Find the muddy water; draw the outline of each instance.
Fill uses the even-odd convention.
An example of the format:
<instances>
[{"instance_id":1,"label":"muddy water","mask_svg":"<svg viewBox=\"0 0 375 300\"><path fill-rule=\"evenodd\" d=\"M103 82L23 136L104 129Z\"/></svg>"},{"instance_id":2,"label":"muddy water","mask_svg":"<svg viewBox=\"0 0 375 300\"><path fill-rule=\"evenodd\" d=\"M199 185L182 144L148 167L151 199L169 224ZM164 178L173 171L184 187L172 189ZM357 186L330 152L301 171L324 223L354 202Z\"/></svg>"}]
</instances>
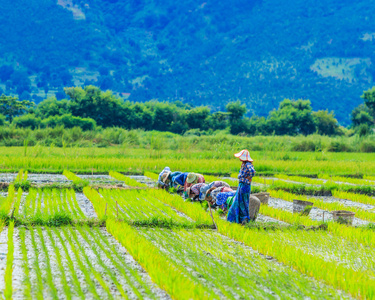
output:
<instances>
[{"instance_id":1,"label":"muddy water","mask_svg":"<svg viewBox=\"0 0 375 300\"><path fill-rule=\"evenodd\" d=\"M291 212L293 212L293 203L281 199L275 198L270 197L269 204L269 206L279 209L285 210ZM312 220L321 221L323 221L323 214L324 210L314 207L312 207L309 216ZM369 224L369 222L356 218L354 218L353 222L353 226L361 226ZM324 220L327 221L333 221L332 213L328 212L324 212Z\"/></svg>"},{"instance_id":2,"label":"muddy water","mask_svg":"<svg viewBox=\"0 0 375 300\"><path fill-rule=\"evenodd\" d=\"M108 185L125 186L125 184L121 181L117 180L112 177L108 175L103 174L95 175L83 175L77 174L77 176L85 180L87 180L92 184Z\"/></svg>"},{"instance_id":3,"label":"muddy water","mask_svg":"<svg viewBox=\"0 0 375 300\"><path fill-rule=\"evenodd\" d=\"M76 199L82 211L88 219L89 218L97 218L97 215L91 202L83 193L76 193Z\"/></svg>"},{"instance_id":4,"label":"muddy water","mask_svg":"<svg viewBox=\"0 0 375 300\"><path fill-rule=\"evenodd\" d=\"M150 187L154 187L158 185L157 184L156 181L149 178L145 176L128 176L131 178L138 181L138 182L143 183Z\"/></svg>"}]
</instances>

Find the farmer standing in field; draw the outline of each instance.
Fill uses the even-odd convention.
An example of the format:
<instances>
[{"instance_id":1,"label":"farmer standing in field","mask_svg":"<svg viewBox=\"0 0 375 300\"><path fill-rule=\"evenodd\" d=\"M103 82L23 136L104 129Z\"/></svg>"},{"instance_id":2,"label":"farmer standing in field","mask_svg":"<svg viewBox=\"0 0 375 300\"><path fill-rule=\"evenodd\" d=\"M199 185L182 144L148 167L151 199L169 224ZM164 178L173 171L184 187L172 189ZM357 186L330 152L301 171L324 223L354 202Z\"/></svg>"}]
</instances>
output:
<instances>
[{"instance_id":1,"label":"farmer standing in field","mask_svg":"<svg viewBox=\"0 0 375 300\"><path fill-rule=\"evenodd\" d=\"M239 181L239 185L228 213L227 218L228 222L240 223L244 224L250 220L249 211L249 205L251 189L251 185L252 179L256 172L252 164L253 160L250 156L249 150L243 150L238 153L234 154L235 157L239 158L242 163L238 177Z\"/></svg>"}]
</instances>

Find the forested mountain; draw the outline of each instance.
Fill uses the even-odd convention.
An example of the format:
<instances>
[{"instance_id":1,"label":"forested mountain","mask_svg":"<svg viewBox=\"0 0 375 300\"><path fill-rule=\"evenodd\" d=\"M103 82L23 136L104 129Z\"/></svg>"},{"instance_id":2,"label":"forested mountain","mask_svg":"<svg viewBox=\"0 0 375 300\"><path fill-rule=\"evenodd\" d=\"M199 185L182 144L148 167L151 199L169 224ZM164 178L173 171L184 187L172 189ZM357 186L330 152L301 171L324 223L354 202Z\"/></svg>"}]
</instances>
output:
<instances>
[{"instance_id":1,"label":"forested mountain","mask_svg":"<svg viewBox=\"0 0 375 300\"><path fill-rule=\"evenodd\" d=\"M247 104L249 114L266 115L285 98L296 99L310 99L314 110L323 109L334 110L339 121L343 124L349 123L351 110L363 101L360 97L364 91L375 85L375 3L371 0L233 0L229 1L193 0L178 1L166 0L72 0L27 0L9 1L0 0L0 52L0 87L5 94L18 94L21 99L32 99L37 102L49 95L55 94L59 98L64 98L63 87L93 84L105 89L110 89L133 101L162 100L178 100L195 105L209 105L214 111L224 108L226 103L238 99Z\"/></svg>"}]
</instances>

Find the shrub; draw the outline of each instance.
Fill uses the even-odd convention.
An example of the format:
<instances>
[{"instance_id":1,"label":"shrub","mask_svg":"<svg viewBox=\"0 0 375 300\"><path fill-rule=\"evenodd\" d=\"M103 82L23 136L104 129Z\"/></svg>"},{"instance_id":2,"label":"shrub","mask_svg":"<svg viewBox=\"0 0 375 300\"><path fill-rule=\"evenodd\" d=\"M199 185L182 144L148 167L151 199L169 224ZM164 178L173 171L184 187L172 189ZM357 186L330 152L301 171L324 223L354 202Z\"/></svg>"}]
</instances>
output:
<instances>
[{"instance_id":1,"label":"shrub","mask_svg":"<svg viewBox=\"0 0 375 300\"><path fill-rule=\"evenodd\" d=\"M361 145L360 146L360 151L363 152L369 153L374 152L375 152L375 141L362 141Z\"/></svg>"},{"instance_id":2,"label":"shrub","mask_svg":"<svg viewBox=\"0 0 375 300\"><path fill-rule=\"evenodd\" d=\"M17 127L28 128L34 129L40 126L41 122L40 118L38 118L33 114L27 114L22 116L16 117L14 118L12 124L13 124Z\"/></svg>"},{"instance_id":3,"label":"shrub","mask_svg":"<svg viewBox=\"0 0 375 300\"><path fill-rule=\"evenodd\" d=\"M298 142L292 146L292 151L298 151L305 152L314 151L316 150L316 146L314 142L310 140L301 140L303 141Z\"/></svg>"},{"instance_id":4,"label":"shrub","mask_svg":"<svg viewBox=\"0 0 375 300\"><path fill-rule=\"evenodd\" d=\"M80 127L83 131L89 130L93 130L96 126L96 121L90 118L84 118L72 116L71 114L65 114L61 116L51 116L48 118L42 121L43 126L46 127L50 127L63 126L66 128Z\"/></svg>"},{"instance_id":5,"label":"shrub","mask_svg":"<svg viewBox=\"0 0 375 300\"><path fill-rule=\"evenodd\" d=\"M343 142L336 141L332 141L330 145L329 145L327 150L330 152L351 152L354 150L351 147Z\"/></svg>"}]
</instances>

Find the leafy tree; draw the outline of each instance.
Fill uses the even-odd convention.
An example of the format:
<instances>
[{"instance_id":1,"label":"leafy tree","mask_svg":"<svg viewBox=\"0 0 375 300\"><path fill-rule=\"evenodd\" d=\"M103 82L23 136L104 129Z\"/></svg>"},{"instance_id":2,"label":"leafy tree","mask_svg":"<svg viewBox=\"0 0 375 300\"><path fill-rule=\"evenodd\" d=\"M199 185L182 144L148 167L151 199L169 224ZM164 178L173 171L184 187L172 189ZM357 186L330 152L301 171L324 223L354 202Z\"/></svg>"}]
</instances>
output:
<instances>
[{"instance_id":1,"label":"leafy tree","mask_svg":"<svg viewBox=\"0 0 375 300\"><path fill-rule=\"evenodd\" d=\"M8 121L12 122L13 118L24 113L29 109L34 106L34 103L30 101L26 100L19 101L18 98L10 96L2 95L0 98L0 114L4 115Z\"/></svg>"},{"instance_id":2,"label":"leafy tree","mask_svg":"<svg viewBox=\"0 0 375 300\"><path fill-rule=\"evenodd\" d=\"M131 121L131 128L142 128L146 130L151 130L153 127L153 119L154 117L152 112L149 108L144 105L139 103L136 103L130 107L131 111L131 118L129 118Z\"/></svg>"},{"instance_id":3,"label":"leafy tree","mask_svg":"<svg viewBox=\"0 0 375 300\"><path fill-rule=\"evenodd\" d=\"M188 111L186 120L188 125L190 129L194 129L196 128L206 130L204 129L208 129L207 123L207 119L210 113L210 111L208 107L197 107Z\"/></svg>"},{"instance_id":4,"label":"leafy tree","mask_svg":"<svg viewBox=\"0 0 375 300\"><path fill-rule=\"evenodd\" d=\"M339 127L338 123L334 115L334 112L328 112L328 110L319 110L321 111L313 112L312 114L315 124L317 133L323 135L327 135L329 136L337 134L337 131Z\"/></svg>"},{"instance_id":5,"label":"leafy tree","mask_svg":"<svg viewBox=\"0 0 375 300\"><path fill-rule=\"evenodd\" d=\"M216 112L208 116L207 121L209 128L213 129L214 130L221 130L225 129L228 125L228 113L224 112Z\"/></svg>"},{"instance_id":6,"label":"leafy tree","mask_svg":"<svg viewBox=\"0 0 375 300\"><path fill-rule=\"evenodd\" d=\"M27 114L17 117L15 117L12 123L13 124L17 127L25 128L29 128L34 129L39 127L41 122L41 119L35 116L35 114Z\"/></svg>"},{"instance_id":7,"label":"leafy tree","mask_svg":"<svg viewBox=\"0 0 375 300\"><path fill-rule=\"evenodd\" d=\"M47 118L51 116L68 114L71 113L70 106L70 102L67 100L58 100L54 97L50 98L48 98L45 100L39 103L37 107L35 112L37 116L42 118L43 119Z\"/></svg>"},{"instance_id":8,"label":"leafy tree","mask_svg":"<svg viewBox=\"0 0 375 300\"><path fill-rule=\"evenodd\" d=\"M85 118L91 118L95 120L97 124L104 127L119 126L123 123L123 106L124 102L121 99L114 96L111 91L102 92L98 87L92 86L87 86L83 89L80 87L65 88L65 93L71 98L70 108L73 115Z\"/></svg>"},{"instance_id":9,"label":"leafy tree","mask_svg":"<svg viewBox=\"0 0 375 300\"><path fill-rule=\"evenodd\" d=\"M371 114L370 110L367 105L361 104L352 111L351 116L351 120L354 128L362 124L366 124L367 126L371 126L374 124L374 120Z\"/></svg>"},{"instance_id":10,"label":"leafy tree","mask_svg":"<svg viewBox=\"0 0 375 300\"><path fill-rule=\"evenodd\" d=\"M90 118L82 118L73 116L70 114L65 114L61 116L55 115L57 116L51 116L48 118L42 121L42 125L45 127L50 127L63 126L66 128L80 127L83 130L91 130L95 129L96 125L96 121Z\"/></svg>"},{"instance_id":11,"label":"leafy tree","mask_svg":"<svg viewBox=\"0 0 375 300\"><path fill-rule=\"evenodd\" d=\"M238 100L235 102L231 102L226 105L226 109L229 114L229 119L230 123L232 123L237 121L241 119L245 114L247 110L245 104L240 104L242 103Z\"/></svg>"},{"instance_id":12,"label":"leafy tree","mask_svg":"<svg viewBox=\"0 0 375 300\"><path fill-rule=\"evenodd\" d=\"M372 87L372 88L366 91L364 91L364 94L360 97L364 99L365 104L369 109L371 113L372 116L375 117L375 87Z\"/></svg>"},{"instance_id":13,"label":"leafy tree","mask_svg":"<svg viewBox=\"0 0 375 300\"><path fill-rule=\"evenodd\" d=\"M238 134L246 131L246 126L244 120L243 122L243 117L247 111L246 106L245 104L240 104L242 103L238 100L235 102L231 102L226 105L226 109L229 114L229 118L230 132L233 134Z\"/></svg>"},{"instance_id":14,"label":"leafy tree","mask_svg":"<svg viewBox=\"0 0 375 300\"><path fill-rule=\"evenodd\" d=\"M315 126L312 114L311 102L308 100L300 100L294 101L286 99L280 103L278 110L273 110L270 114L268 120L270 130L272 130L278 135L290 135L303 134L305 135L313 133L315 130Z\"/></svg>"}]
</instances>

